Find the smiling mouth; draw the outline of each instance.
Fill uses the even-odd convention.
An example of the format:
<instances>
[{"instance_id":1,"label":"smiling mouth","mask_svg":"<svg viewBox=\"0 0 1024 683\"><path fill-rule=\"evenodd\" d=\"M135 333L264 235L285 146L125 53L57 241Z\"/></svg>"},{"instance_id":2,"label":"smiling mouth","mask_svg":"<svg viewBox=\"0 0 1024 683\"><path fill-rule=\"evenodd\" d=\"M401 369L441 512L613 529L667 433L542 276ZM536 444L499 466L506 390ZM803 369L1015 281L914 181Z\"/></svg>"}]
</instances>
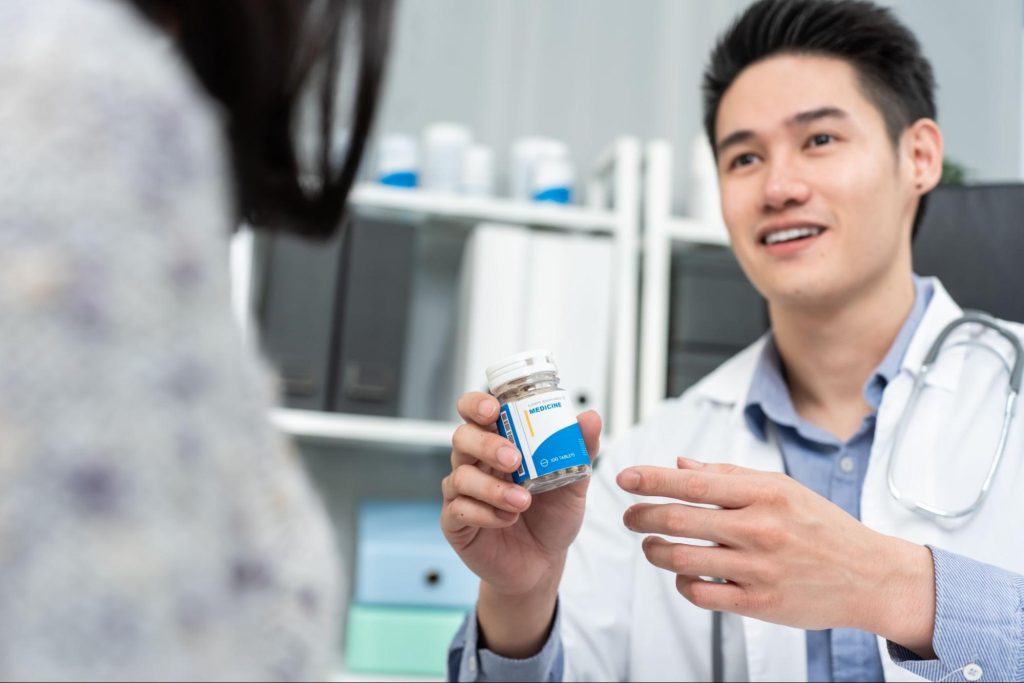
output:
<instances>
[{"instance_id":1,"label":"smiling mouth","mask_svg":"<svg viewBox=\"0 0 1024 683\"><path fill-rule=\"evenodd\" d=\"M761 237L760 242L762 245L769 246L809 239L817 236L824 232L824 228L817 226L803 226L799 227L787 228L770 232Z\"/></svg>"}]
</instances>

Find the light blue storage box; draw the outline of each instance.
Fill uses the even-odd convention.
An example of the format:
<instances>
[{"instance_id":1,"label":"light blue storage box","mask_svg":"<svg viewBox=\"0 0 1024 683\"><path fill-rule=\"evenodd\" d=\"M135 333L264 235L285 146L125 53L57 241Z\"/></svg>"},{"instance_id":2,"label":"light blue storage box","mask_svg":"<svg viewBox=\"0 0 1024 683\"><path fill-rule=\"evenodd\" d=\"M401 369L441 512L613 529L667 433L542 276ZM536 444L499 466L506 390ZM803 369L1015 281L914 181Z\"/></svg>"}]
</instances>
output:
<instances>
[{"instance_id":1,"label":"light blue storage box","mask_svg":"<svg viewBox=\"0 0 1024 683\"><path fill-rule=\"evenodd\" d=\"M426 607L373 606L354 604L349 609L345 653L347 671L382 674L444 677L446 672L448 647L467 614L462 609Z\"/></svg>"},{"instance_id":2,"label":"light blue storage box","mask_svg":"<svg viewBox=\"0 0 1024 683\"><path fill-rule=\"evenodd\" d=\"M386 605L469 608L476 603L479 581L464 565L446 541L440 528L440 503L400 501L364 501L359 508L354 602L366 605Z\"/></svg>"}]
</instances>

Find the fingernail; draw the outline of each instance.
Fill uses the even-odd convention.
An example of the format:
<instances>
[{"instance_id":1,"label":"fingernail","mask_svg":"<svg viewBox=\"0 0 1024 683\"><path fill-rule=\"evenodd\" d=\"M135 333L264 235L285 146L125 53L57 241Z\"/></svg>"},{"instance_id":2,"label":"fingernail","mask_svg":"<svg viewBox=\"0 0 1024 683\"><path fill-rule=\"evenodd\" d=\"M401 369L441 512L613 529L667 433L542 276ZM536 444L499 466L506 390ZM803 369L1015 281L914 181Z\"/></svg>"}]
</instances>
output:
<instances>
[{"instance_id":1,"label":"fingernail","mask_svg":"<svg viewBox=\"0 0 1024 683\"><path fill-rule=\"evenodd\" d=\"M520 488L516 487L517 488L508 488L504 493L504 497L507 502L517 508L524 508L527 504L529 500L528 494Z\"/></svg>"},{"instance_id":2,"label":"fingernail","mask_svg":"<svg viewBox=\"0 0 1024 683\"><path fill-rule=\"evenodd\" d=\"M482 400L478 405L478 412L481 417L486 418L491 416L493 412L494 406L493 402L489 400Z\"/></svg>"},{"instance_id":3,"label":"fingernail","mask_svg":"<svg viewBox=\"0 0 1024 683\"><path fill-rule=\"evenodd\" d=\"M677 457L677 467L685 467L691 469L699 469L703 467L704 463L698 461L683 457Z\"/></svg>"},{"instance_id":4,"label":"fingernail","mask_svg":"<svg viewBox=\"0 0 1024 683\"><path fill-rule=\"evenodd\" d=\"M641 479L640 474L634 471L625 471L619 475L620 486L626 490L634 490L639 487Z\"/></svg>"},{"instance_id":5,"label":"fingernail","mask_svg":"<svg viewBox=\"0 0 1024 683\"><path fill-rule=\"evenodd\" d=\"M495 514L501 519L505 521L512 521L517 517L518 513L498 509Z\"/></svg>"},{"instance_id":6,"label":"fingernail","mask_svg":"<svg viewBox=\"0 0 1024 683\"><path fill-rule=\"evenodd\" d=\"M517 465L519 460L519 453L515 448L504 446L499 449L497 455L497 459L502 466L510 469Z\"/></svg>"}]
</instances>

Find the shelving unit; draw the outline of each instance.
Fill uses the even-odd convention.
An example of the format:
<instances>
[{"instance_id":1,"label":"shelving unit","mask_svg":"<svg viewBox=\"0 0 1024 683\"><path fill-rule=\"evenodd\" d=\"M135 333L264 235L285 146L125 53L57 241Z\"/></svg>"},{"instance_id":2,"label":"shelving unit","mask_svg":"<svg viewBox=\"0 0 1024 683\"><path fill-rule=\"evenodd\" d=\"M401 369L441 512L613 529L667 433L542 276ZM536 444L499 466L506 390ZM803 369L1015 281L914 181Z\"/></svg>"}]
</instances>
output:
<instances>
[{"instance_id":1,"label":"shelving unit","mask_svg":"<svg viewBox=\"0 0 1024 683\"><path fill-rule=\"evenodd\" d=\"M555 228L565 230L604 234L614 234L616 227L617 215L611 211L577 206L519 202L505 199L477 198L417 190L404 189L364 183L354 187L349 204L359 210L373 210L401 214L414 214L441 219L475 222L487 221Z\"/></svg>"},{"instance_id":2,"label":"shelving unit","mask_svg":"<svg viewBox=\"0 0 1024 683\"><path fill-rule=\"evenodd\" d=\"M670 269L673 242L679 241L692 243L725 246L729 244L728 234L723 230L696 220L672 215L672 168L673 146L669 141L655 140L647 144L644 151L643 242L643 276L640 337L640 370L638 399L639 419L643 419L664 399L668 367L668 348L671 277Z\"/></svg>"},{"instance_id":3,"label":"shelving unit","mask_svg":"<svg viewBox=\"0 0 1024 683\"><path fill-rule=\"evenodd\" d=\"M615 259L613 281L611 357L609 361L610 416L606 416L606 441L629 428L636 419L636 337L639 295L639 220L641 148L636 138L624 137L616 140L599 158L587 179L587 205L566 206L497 199L482 199L365 184L356 185L349 201L353 210L470 223L495 222L566 231L608 235L614 242ZM448 449L455 425L441 422L276 409L271 418L283 431L296 437L352 444ZM249 231L240 231L232 241L231 256L232 293L235 312L247 338L252 337L253 241ZM429 226L432 221L412 221L419 226Z\"/></svg>"},{"instance_id":4,"label":"shelving unit","mask_svg":"<svg viewBox=\"0 0 1024 683\"><path fill-rule=\"evenodd\" d=\"M458 425L433 421L386 417L380 417L278 408L272 411L271 417L274 424L284 432L297 438L341 443L364 444L377 444L403 450L424 448L446 450L450 449L452 434Z\"/></svg>"}]
</instances>

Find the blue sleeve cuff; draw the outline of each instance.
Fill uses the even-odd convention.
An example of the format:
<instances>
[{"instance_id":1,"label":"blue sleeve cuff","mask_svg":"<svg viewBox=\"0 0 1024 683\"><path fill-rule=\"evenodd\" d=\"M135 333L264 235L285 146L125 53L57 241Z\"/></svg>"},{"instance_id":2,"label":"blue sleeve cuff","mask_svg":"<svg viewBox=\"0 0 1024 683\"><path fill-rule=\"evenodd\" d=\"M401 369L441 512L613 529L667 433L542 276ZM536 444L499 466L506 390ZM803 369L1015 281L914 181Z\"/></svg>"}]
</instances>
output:
<instances>
[{"instance_id":1,"label":"blue sleeve cuff","mask_svg":"<svg viewBox=\"0 0 1024 683\"><path fill-rule=\"evenodd\" d=\"M893 661L909 671L930 680L963 680L949 677L960 671L967 680L1024 681L1024 576L929 546L935 567L936 607L933 647L938 659L924 660L897 644L888 641L888 652Z\"/></svg>"},{"instance_id":2,"label":"blue sleeve cuff","mask_svg":"<svg viewBox=\"0 0 1024 683\"><path fill-rule=\"evenodd\" d=\"M562 680L564 668L564 658L560 632L560 610L556 604L555 616L549 636L540 652L527 659L510 659L478 647L478 625L475 610L469 613L453 640L448 652L448 680L466 682L508 681L513 683L535 681L556 683Z\"/></svg>"}]
</instances>

